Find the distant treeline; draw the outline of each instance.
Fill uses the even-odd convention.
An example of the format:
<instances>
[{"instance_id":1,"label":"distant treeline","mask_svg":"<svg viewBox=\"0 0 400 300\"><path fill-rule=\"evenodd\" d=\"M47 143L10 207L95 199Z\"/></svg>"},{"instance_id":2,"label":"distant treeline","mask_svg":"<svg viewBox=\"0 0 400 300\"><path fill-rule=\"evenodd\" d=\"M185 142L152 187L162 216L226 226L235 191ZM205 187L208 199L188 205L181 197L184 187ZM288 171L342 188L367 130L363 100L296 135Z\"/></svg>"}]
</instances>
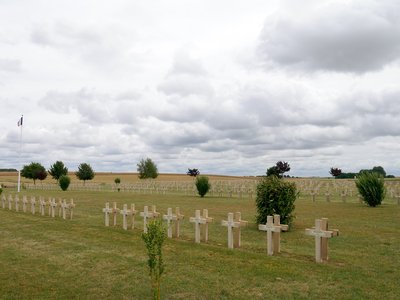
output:
<instances>
[{"instance_id":1,"label":"distant treeline","mask_svg":"<svg viewBox=\"0 0 400 300\"><path fill-rule=\"evenodd\" d=\"M0 172L17 172L17 170L15 169L0 169Z\"/></svg>"}]
</instances>

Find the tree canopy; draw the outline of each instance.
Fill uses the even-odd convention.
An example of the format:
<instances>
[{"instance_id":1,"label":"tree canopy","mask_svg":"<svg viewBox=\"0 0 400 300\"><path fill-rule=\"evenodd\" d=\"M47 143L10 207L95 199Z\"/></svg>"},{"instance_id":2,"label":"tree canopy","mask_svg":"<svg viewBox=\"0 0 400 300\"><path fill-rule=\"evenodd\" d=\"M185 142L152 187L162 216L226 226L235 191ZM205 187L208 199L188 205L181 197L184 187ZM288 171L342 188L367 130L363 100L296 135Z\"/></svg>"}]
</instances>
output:
<instances>
[{"instance_id":1,"label":"tree canopy","mask_svg":"<svg viewBox=\"0 0 400 300\"><path fill-rule=\"evenodd\" d=\"M290 166L288 162L280 161L278 161L275 166L273 166L267 169L267 176L276 176L280 178L282 178L284 173L290 171Z\"/></svg>"},{"instance_id":2,"label":"tree canopy","mask_svg":"<svg viewBox=\"0 0 400 300\"><path fill-rule=\"evenodd\" d=\"M93 179L95 175L93 170L90 164L85 163L81 163L78 168L78 170L75 174L79 180L83 180L85 185L86 180L91 180Z\"/></svg>"},{"instance_id":3,"label":"tree canopy","mask_svg":"<svg viewBox=\"0 0 400 300\"><path fill-rule=\"evenodd\" d=\"M141 159L139 163L137 165L137 170L139 174L140 175L138 175L140 179L155 178L158 176L158 170L156 164L149 158L145 158L147 159Z\"/></svg>"},{"instance_id":4,"label":"tree canopy","mask_svg":"<svg viewBox=\"0 0 400 300\"><path fill-rule=\"evenodd\" d=\"M190 176L196 177L196 176L200 175L200 171L197 169L196 168L192 169L189 168L186 174Z\"/></svg>"},{"instance_id":5,"label":"tree canopy","mask_svg":"<svg viewBox=\"0 0 400 300\"><path fill-rule=\"evenodd\" d=\"M333 168L331 168L329 173L336 178L338 176L342 174L342 170L339 168L331 167Z\"/></svg>"},{"instance_id":6,"label":"tree canopy","mask_svg":"<svg viewBox=\"0 0 400 300\"><path fill-rule=\"evenodd\" d=\"M52 177L54 179L58 182L60 177L63 175L67 175L68 173L68 169L64 164L62 161L55 161L57 162L52 165L51 165L49 170L48 171L48 172Z\"/></svg>"},{"instance_id":7,"label":"tree canopy","mask_svg":"<svg viewBox=\"0 0 400 300\"><path fill-rule=\"evenodd\" d=\"M28 165L24 165L21 171L21 176L22 176L29 179L33 179L35 185L37 179L42 180L43 180L47 177L47 173L45 168L40 163L36 162L32 162Z\"/></svg>"}]
</instances>

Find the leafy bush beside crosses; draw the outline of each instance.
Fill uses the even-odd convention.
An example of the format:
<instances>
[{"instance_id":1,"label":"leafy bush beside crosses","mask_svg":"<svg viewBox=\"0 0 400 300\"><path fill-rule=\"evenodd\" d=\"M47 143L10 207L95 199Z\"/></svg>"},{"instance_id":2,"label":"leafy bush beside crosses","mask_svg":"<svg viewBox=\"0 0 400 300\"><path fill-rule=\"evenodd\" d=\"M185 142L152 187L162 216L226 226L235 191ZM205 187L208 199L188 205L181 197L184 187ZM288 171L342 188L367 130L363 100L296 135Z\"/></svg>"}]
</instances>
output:
<instances>
[{"instance_id":1,"label":"leafy bush beside crosses","mask_svg":"<svg viewBox=\"0 0 400 300\"><path fill-rule=\"evenodd\" d=\"M257 224L265 224L267 221L267 216L269 215L280 214L281 224L286 224L290 226L294 218L293 212L295 208L294 203L298 195L295 183L287 182L275 176L270 176L262 179L257 186L257 192L256 203L257 213L256 220Z\"/></svg>"},{"instance_id":2,"label":"leafy bush beside crosses","mask_svg":"<svg viewBox=\"0 0 400 300\"><path fill-rule=\"evenodd\" d=\"M386 194L386 190L384 184L384 180L383 176L377 173L373 172L363 172L359 174L356 182L356 186L365 203L366 203L370 206L374 207L381 204Z\"/></svg>"},{"instance_id":3,"label":"leafy bush beside crosses","mask_svg":"<svg viewBox=\"0 0 400 300\"><path fill-rule=\"evenodd\" d=\"M58 180L59 181L59 185L62 190L65 191L67 190L70 184L70 180L71 181L69 176L65 175L61 175Z\"/></svg>"},{"instance_id":4,"label":"leafy bush beside crosses","mask_svg":"<svg viewBox=\"0 0 400 300\"><path fill-rule=\"evenodd\" d=\"M203 197L205 196L211 187L211 185L209 182L209 178L206 176L197 176L195 184L197 189L200 196Z\"/></svg>"},{"instance_id":5,"label":"leafy bush beside crosses","mask_svg":"<svg viewBox=\"0 0 400 300\"><path fill-rule=\"evenodd\" d=\"M48 172L52 177L54 179L58 182L60 177L63 175L67 175L68 173L68 169L64 164L62 161L57 161L52 165L51 165L49 170L48 171Z\"/></svg>"}]
</instances>

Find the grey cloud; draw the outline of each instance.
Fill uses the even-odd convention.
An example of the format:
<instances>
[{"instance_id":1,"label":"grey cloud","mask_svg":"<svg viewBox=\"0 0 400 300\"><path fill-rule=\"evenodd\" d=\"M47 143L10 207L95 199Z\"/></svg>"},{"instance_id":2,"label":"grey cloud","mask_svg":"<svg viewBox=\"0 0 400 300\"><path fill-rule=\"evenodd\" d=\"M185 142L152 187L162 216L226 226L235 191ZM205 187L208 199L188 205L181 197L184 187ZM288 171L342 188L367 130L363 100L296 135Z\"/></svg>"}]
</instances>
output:
<instances>
[{"instance_id":1,"label":"grey cloud","mask_svg":"<svg viewBox=\"0 0 400 300\"><path fill-rule=\"evenodd\" d=\"M398 60L400 56L400 4L393 1L355 1L344 4L329 2L317 5L306 14L282 14L274 23L270 20L265 24L260 37L258 53L266 65L278 65L303 70L329 71L361 73L378 70Z\"/></svg>"},{"instance_id":2,"label":"grey cloud","mask_svg":"<svg viewBox=\"0 0 400 300\"><path fill-rule=\"evenodd\" d=\"M16 59L1 59L0 57L0 71L9 72L20 72L21 70L21 61Z\"/></svg>"}]
</instances>

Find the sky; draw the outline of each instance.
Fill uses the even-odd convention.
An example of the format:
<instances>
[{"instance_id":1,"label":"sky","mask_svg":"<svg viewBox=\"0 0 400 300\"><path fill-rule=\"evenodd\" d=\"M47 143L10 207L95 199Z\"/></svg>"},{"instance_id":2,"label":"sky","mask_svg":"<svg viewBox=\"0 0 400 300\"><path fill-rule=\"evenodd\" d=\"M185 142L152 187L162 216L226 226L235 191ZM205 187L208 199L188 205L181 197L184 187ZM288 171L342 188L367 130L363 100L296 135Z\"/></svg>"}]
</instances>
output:
<instances>
[{"instance_id":1,"label":"sky","mask_svg":"<svg viewBox=\"0 0 400 300\"><path fill-rule=\"evenodd\" d=\"M261 175L278 161L289 161L292 176L329 176L330 167L339 167L346 173L382 165L388 174L400 175L400 2L396 0L345 0L327 1L203 0L115 0L111 1L85 0L52 1L48 0L0 0L0 168L19 168L31 162L39 162L47 168L56 161L63 161L70 171L77 170L79 163L89 163L95 171L135 172L139 161L147 156L155 162L160 173L185 173L188 168L198 168L202 174L246 175ZM22 114L25 119L22 128L16 125Z\"/></svg>"}]
</instances>

